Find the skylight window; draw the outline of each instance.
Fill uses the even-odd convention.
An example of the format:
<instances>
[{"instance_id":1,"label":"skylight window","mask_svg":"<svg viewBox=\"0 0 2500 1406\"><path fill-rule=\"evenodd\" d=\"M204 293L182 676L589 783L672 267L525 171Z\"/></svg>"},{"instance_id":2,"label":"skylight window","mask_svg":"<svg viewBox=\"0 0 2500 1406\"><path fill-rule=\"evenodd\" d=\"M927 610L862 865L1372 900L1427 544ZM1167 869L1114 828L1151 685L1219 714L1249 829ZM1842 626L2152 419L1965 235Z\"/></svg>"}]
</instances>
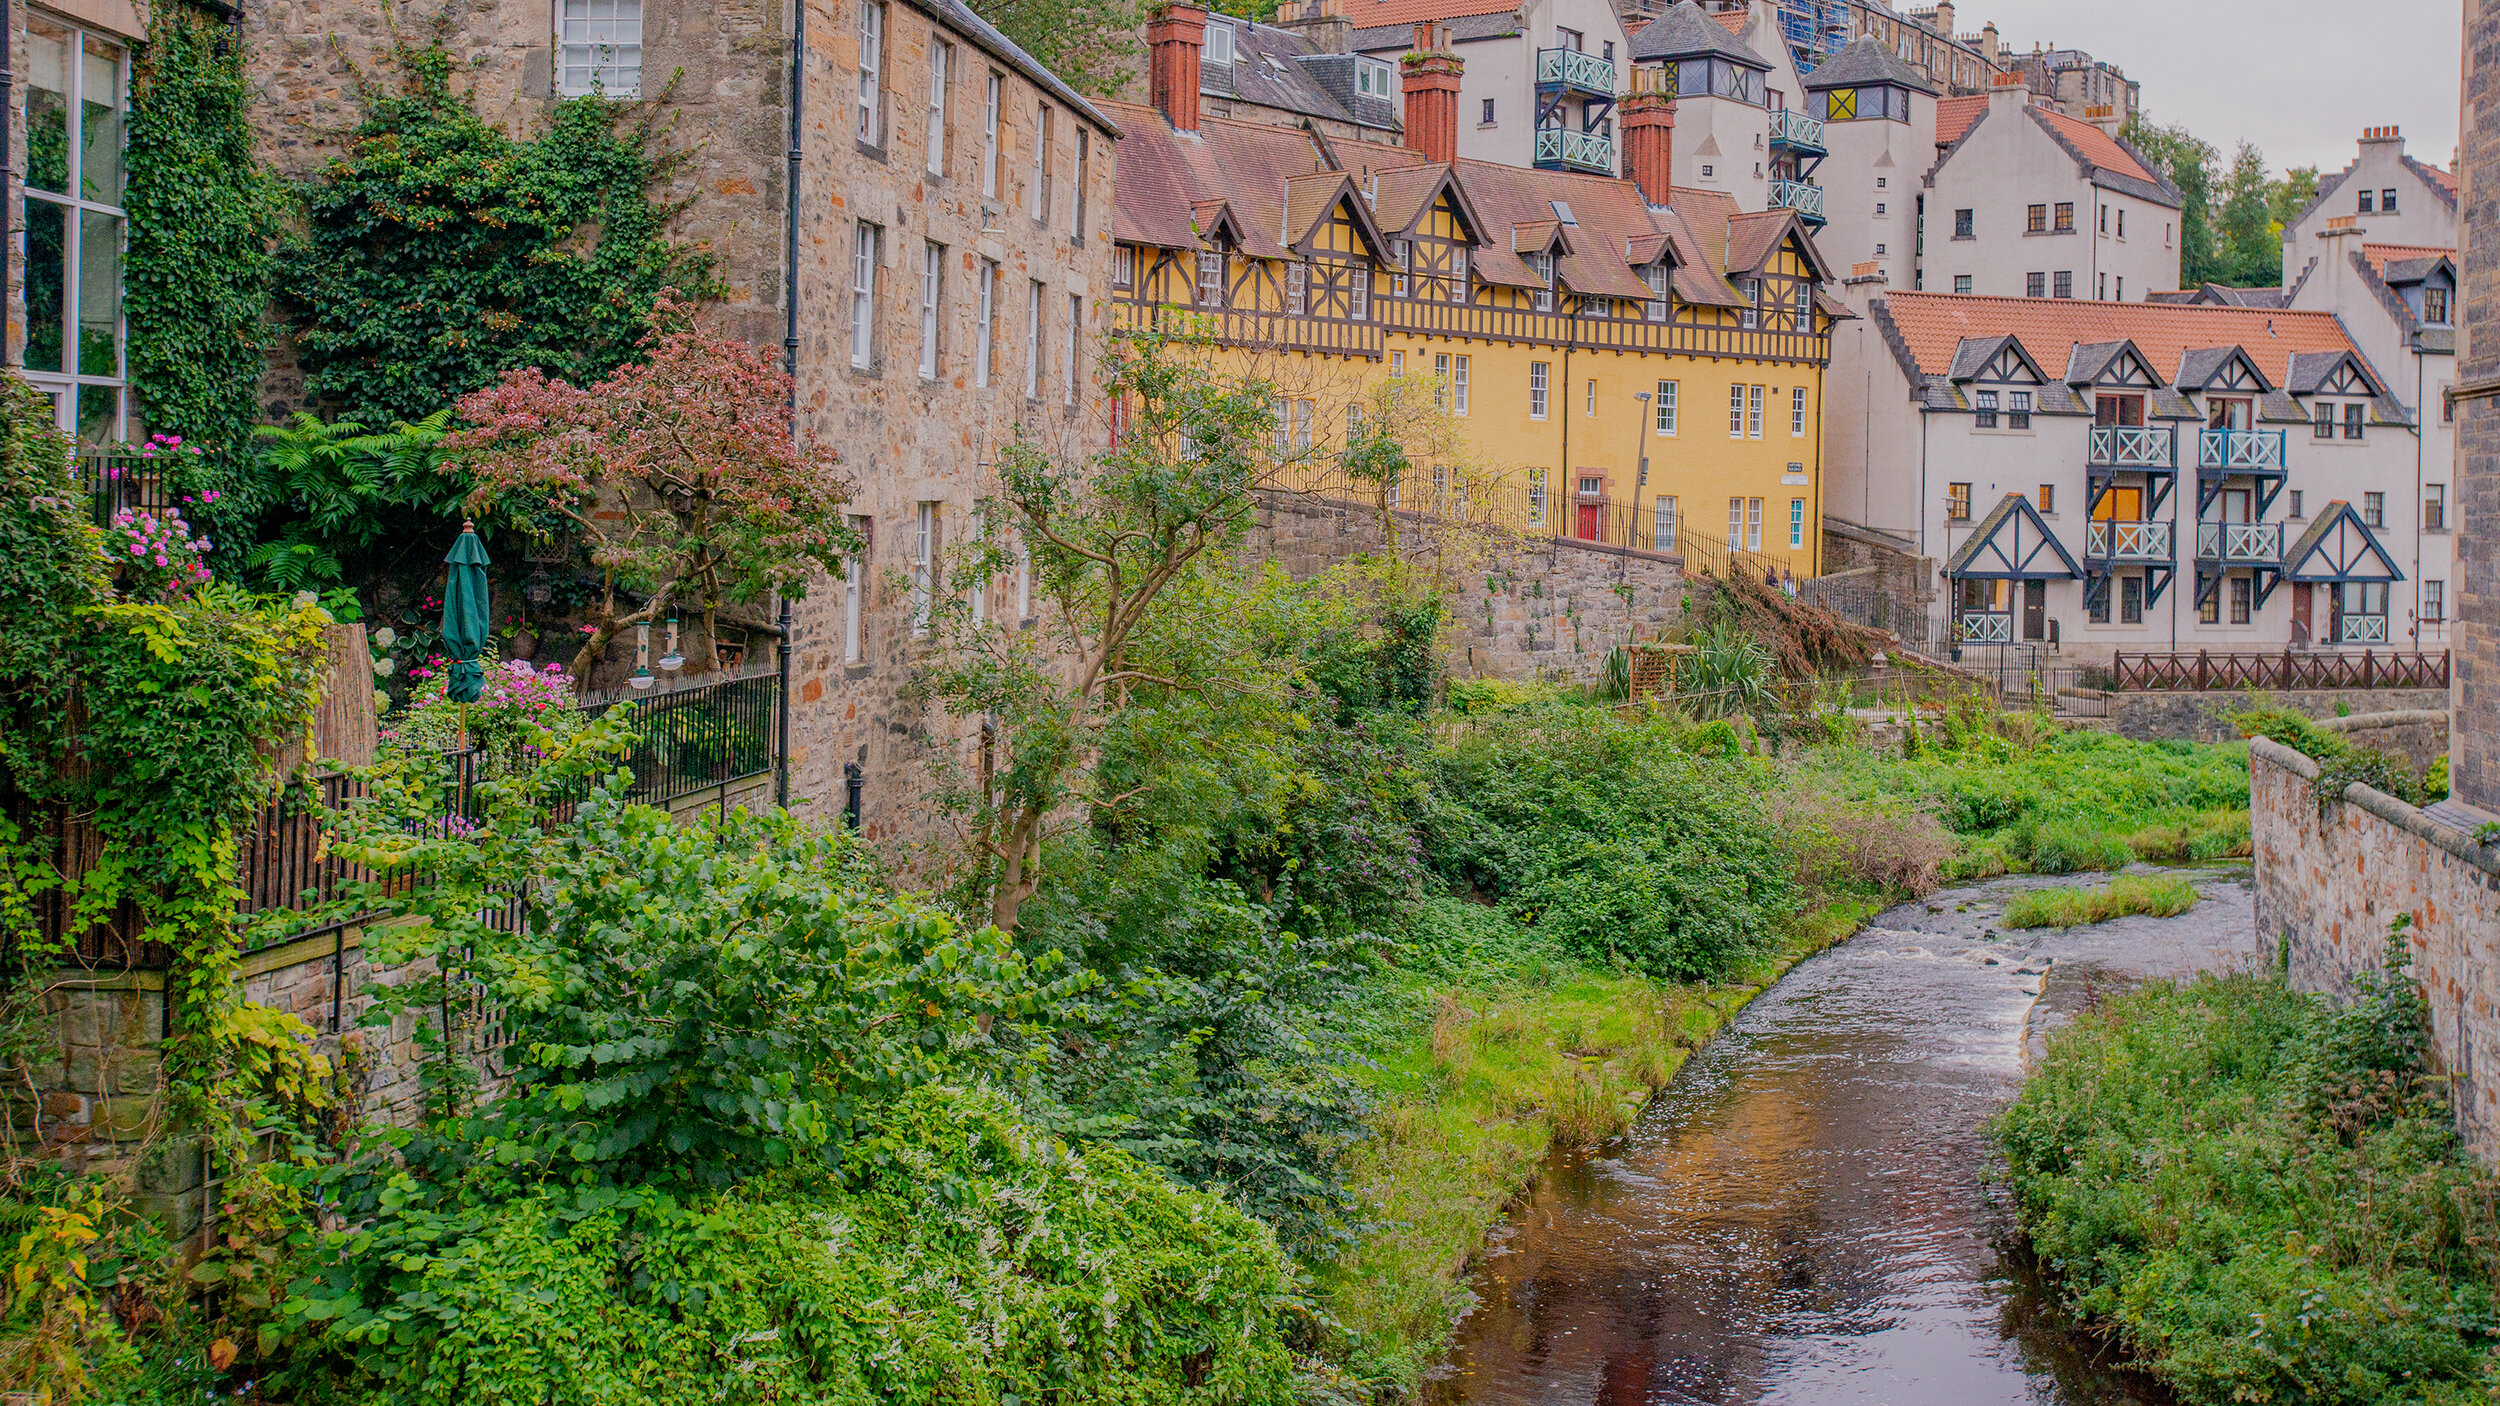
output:
<instances>
[{"instance_id":1,"label":"skylight window","mask_svg":"<svg viewBox=\"0 0 2500 1406\"><path fill-rule=\"evenodd\" d=\"M1565 225L1576 225L1577 221L1568 203L1558 198L1549 202L1557 219Z\"/></svg>"}]
</instances>

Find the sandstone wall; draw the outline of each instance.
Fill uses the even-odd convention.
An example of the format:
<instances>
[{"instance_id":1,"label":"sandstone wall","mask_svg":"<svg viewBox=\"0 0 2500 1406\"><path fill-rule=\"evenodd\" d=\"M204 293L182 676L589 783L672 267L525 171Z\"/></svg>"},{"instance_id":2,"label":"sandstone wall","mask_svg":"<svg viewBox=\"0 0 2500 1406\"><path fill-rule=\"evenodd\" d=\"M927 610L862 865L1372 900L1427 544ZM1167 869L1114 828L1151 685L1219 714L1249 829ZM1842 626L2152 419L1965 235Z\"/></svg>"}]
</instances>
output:
<instances>
[{"instance_id":1,"label":"sandstone wall","mask_svg":"<svg viewBox=\"0 0 2500 1406\"><path fill-rule=\"evenodd\" d=\"M2435 760L2448 755L2451 736L2450 716L2444 707L2419 707L2409 710L2363 713L2320 719L2321 729L2343 735L2356 745L2376 750L2401 760L2416 773L2426 770ZM2440 698L2439 691L2430 691L2431 697Z\"/></svg>"},{"instance_id":2,"label":"sandstone wall","mask_svg":"<svg viewBox=\"0 0 2500 1406\"><path fill-rule=\"evenodd\" d=\"M2236 740L2241 734L2230 720L2234 714L2257 708L2285 708L2315 720L2335 720L2339 704L2355 716L2446 708L2447 690L2409 689L2358 690L2123 692L2106 695L2110 730L2135 741L2172 739L2207 742ZM2374 747L2382 743L2357 738ZM2416 768L2429 764L2427 755Z\"/></svg>"},{"instance_id":3,"label":"sandstone wall","mask_svg":"<svg viewBox=\"0 0 2500 1406\"><path fill-rule=\"evenodd\" d=\"M2456 623L2452 631L2454 708L2458 723L2452 745L2452 776L2456 800L2500 813L2500 406L2488 389L2500 374L2500 239L2485 182L2500 175L2500 2L2466 0L2463 19L2463 115L2459 207L2465 229L2460 249L2462 307L2457 387L2486 387L2482 394L2455 404L2457 455L2454 489L2460 527L2456 551Z\"/></svg>"},{"instance_id":4,"label":"sandstone wall","mask_svg":"<svg viewBox=\"0 0 2500 1406\"><path fill-rule=\"evenodd\" d=\"M2500 1164L2500 852L2371 788L2354 784L2322 813L2311 786L2318 769L2307 757L2262 737L2250 744L2257 922L2260 937L2281 940L2288 977L2298 988L2348 997L2355 972L2378 966L2389 925L2400 912L2412 914L2413 973L2428 995L2437 1065L2455 1079L2453 1095L2461 1132L2478 1158Z\"/></svg>"},{"instance_id":5,"label":"sandstone wall","mask_svg":"<svg viewBox=\"0 0 2500 1406\"><path fill-rule=\"evenodd\" d=\"M1448 666L1459 675L1587 681L1597 676L1609 651L1635 639L1655 639L1680 622L1685 591L1681 560L1677 557L1566 538L1494 538L1480 548L1442 549L1419 515L1400 513L1402 550L1414 556L1442 550L1455 628L1449 647ZM1250 549L1278 562L1295 577L1308 578L1345 559L1383 550L1384 536L1376 509L1289 494L1265 495Z\"/></svg>"}]
</instances>

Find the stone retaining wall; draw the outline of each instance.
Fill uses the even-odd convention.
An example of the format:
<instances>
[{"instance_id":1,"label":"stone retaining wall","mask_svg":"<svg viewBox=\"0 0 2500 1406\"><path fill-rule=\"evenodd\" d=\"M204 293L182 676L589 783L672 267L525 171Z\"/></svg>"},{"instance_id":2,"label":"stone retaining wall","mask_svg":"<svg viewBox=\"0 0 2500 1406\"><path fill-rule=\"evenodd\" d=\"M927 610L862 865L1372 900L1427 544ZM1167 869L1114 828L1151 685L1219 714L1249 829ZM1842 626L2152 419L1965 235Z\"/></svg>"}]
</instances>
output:
<instances>
[{"instance_id":1,"label":"stone retaining wall","mask_svg":"<svg viewBox=\"0 0 2500 1406\"><path fill-rule=\"evenodd\" d=\"M2308 757L2261 737L2250 744L2257 925L2261 937L2281 940L2289 980L2300 989L2348 997L2355 972L2378 967L2389 926L2398 914L2412 914L2413 972L2429 998L2436 1066L2451 1076L2460 1131L2477 1158L2500 1166L2500 847L2489 847L2372 788L2354 783L2322 812L2312 786L2319 769Z\"/></svg>"},{"instance_id":2,"label":"stone retaining wall","mask_svg":"<svg viewBox=\"0 0 2500 1406\"><path fill-rule=\"evenodd\" d=\"M2426 770L2438 759L2448 755L2450 740L2450 714L2443 706L2319 719L2320 729L2345 736L2351 743L2396 757L2417 773Z\"/></svg>"},{"instance_id":3,"label":"stone retaining wall","mask_svg":"<svg viewBox=\"0 0 2500 1406\"><path fill-rule=\"evenodd\" d=\"M2183 740L2207 742L2235 740L2241 735L2229 720L2233 714L2254 708L2283 707L2315 720L2334 719L2339 704L2357 715L2447 708L2448 696L2446 689L2351 690L2122 692L2109 695L2110 731L2134 740Z\"/></svg>"},{"instance_id":4,"label":"stone retaining wall","mask_svg":"<svg viewBox=\"0 0 2500 1406\"><path fill-rule=\"evenodd\" d=\"M1597 676L1609 651L1634 639L1655 640L1681 621L1685 582L1680 557L1572 539L1524 538L1498 533L1455 547L1418 514L1398 513L1401 554L1418 561L1438 557L1446 571L1454 631L1448 647L1448 666L1460 675L1587 681ZM1273 560L1299 580L1353 557L1385 549L1379 511L1364 505L1278 493L1265 494L1247 555Z\"/></svg>"}]
</instances>

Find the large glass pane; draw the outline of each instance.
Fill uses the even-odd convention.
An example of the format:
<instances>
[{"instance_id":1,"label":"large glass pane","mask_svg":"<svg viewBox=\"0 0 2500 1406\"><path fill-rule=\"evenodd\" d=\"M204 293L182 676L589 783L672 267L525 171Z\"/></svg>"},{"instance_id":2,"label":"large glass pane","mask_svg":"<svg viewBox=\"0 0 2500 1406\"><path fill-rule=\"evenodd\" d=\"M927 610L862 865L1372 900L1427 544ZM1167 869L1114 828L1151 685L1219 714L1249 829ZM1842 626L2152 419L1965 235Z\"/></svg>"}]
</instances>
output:
<instances>
[{"instance_id":1,"label":"large glass pane","mask_svg":"<svg viewBox=\"0 0 2500 1406\"><path fill-rule=\"evenodd\" d=\"M122 373L120 355L122 217L86 210L81 213L81 237L79 242L78 363L76 370L82 375L119 377Z\"/></svg>"},{"instance_id":2,"label":"large glass pane","mask_svg":"<svg viewBox=\"0 0 2500 1406\"><path fill-rule=\"evenodd\" d=\"M122 83L122 49L91 36L86 41L82 75L81 188L84 199L117 207L122 203L125 94Z\"/></svg>"},{"instance_id":3,"label":"large glass pane","mask_svg":"<svg viewBox=\"0 0 2500 1406\"><path fill-rule=\"evenodd\" d=\"M30 78L27 99L27 182L30 188L67 194L70 188L70 109L71 39L67 33L30 14L28 24Z\"/></svg>"},{"instance_id":4,"label":"large glass pane","mask_svg":"<svg viewBox=\"0 0 2500 1406\"><path fill-rule=\"evenodd\" d=\"M77 438L83 444L102 444L122 439L121 412L124 391L117 387L82 385L77 388Z\"/></svg>"},{"instance_id":5,"label":"large glass pane","mask_svg":"<svg viewBox=\"0 0 2500 1406\"><path fill-rule=\"evenodd\" d=\"M69 227L66 208L47 199L26 199L26 249L24 294L27 317L27 339L23 361L27 370L61 372L69 369L65 362L65 320L68 312L66 266Z\"/></svg>"}]
</instances>

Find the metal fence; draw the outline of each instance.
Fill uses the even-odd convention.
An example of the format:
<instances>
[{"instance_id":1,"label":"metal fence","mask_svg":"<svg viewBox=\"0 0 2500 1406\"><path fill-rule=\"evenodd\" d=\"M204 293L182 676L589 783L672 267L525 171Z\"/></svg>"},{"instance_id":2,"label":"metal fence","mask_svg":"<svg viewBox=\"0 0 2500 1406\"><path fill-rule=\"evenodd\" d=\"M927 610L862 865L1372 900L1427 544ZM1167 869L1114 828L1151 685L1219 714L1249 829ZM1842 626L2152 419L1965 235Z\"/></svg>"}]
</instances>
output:
<instances>
[{"instance_id":1,"label":"metal fence","mask_svg":"<svg viewBox=\"0 0 2500 1406\"><path fill-rule=\"evenodd\" d=\"M170 474L175 462L170 458L90 449L77 455L76 468L93 523L100 527L109 526L115 514L122 511L159 511L176 505L179 496Z\"/></svg>"},{"instance_id":2,"label":"metal fence","mask_svg":"<svg viewBox=\"0 0 2500 1406\"><path fill-rule=\"evenodd\" d=\"M584 711L595 716L626 701L634 703L633 719L641 739L626 759L634 778L629 798L658 805L695 792L772 772L776 763L781 681L776 673L767 673L640 698L632 697L587 705Z\"/></svg>"}]
</instances>

